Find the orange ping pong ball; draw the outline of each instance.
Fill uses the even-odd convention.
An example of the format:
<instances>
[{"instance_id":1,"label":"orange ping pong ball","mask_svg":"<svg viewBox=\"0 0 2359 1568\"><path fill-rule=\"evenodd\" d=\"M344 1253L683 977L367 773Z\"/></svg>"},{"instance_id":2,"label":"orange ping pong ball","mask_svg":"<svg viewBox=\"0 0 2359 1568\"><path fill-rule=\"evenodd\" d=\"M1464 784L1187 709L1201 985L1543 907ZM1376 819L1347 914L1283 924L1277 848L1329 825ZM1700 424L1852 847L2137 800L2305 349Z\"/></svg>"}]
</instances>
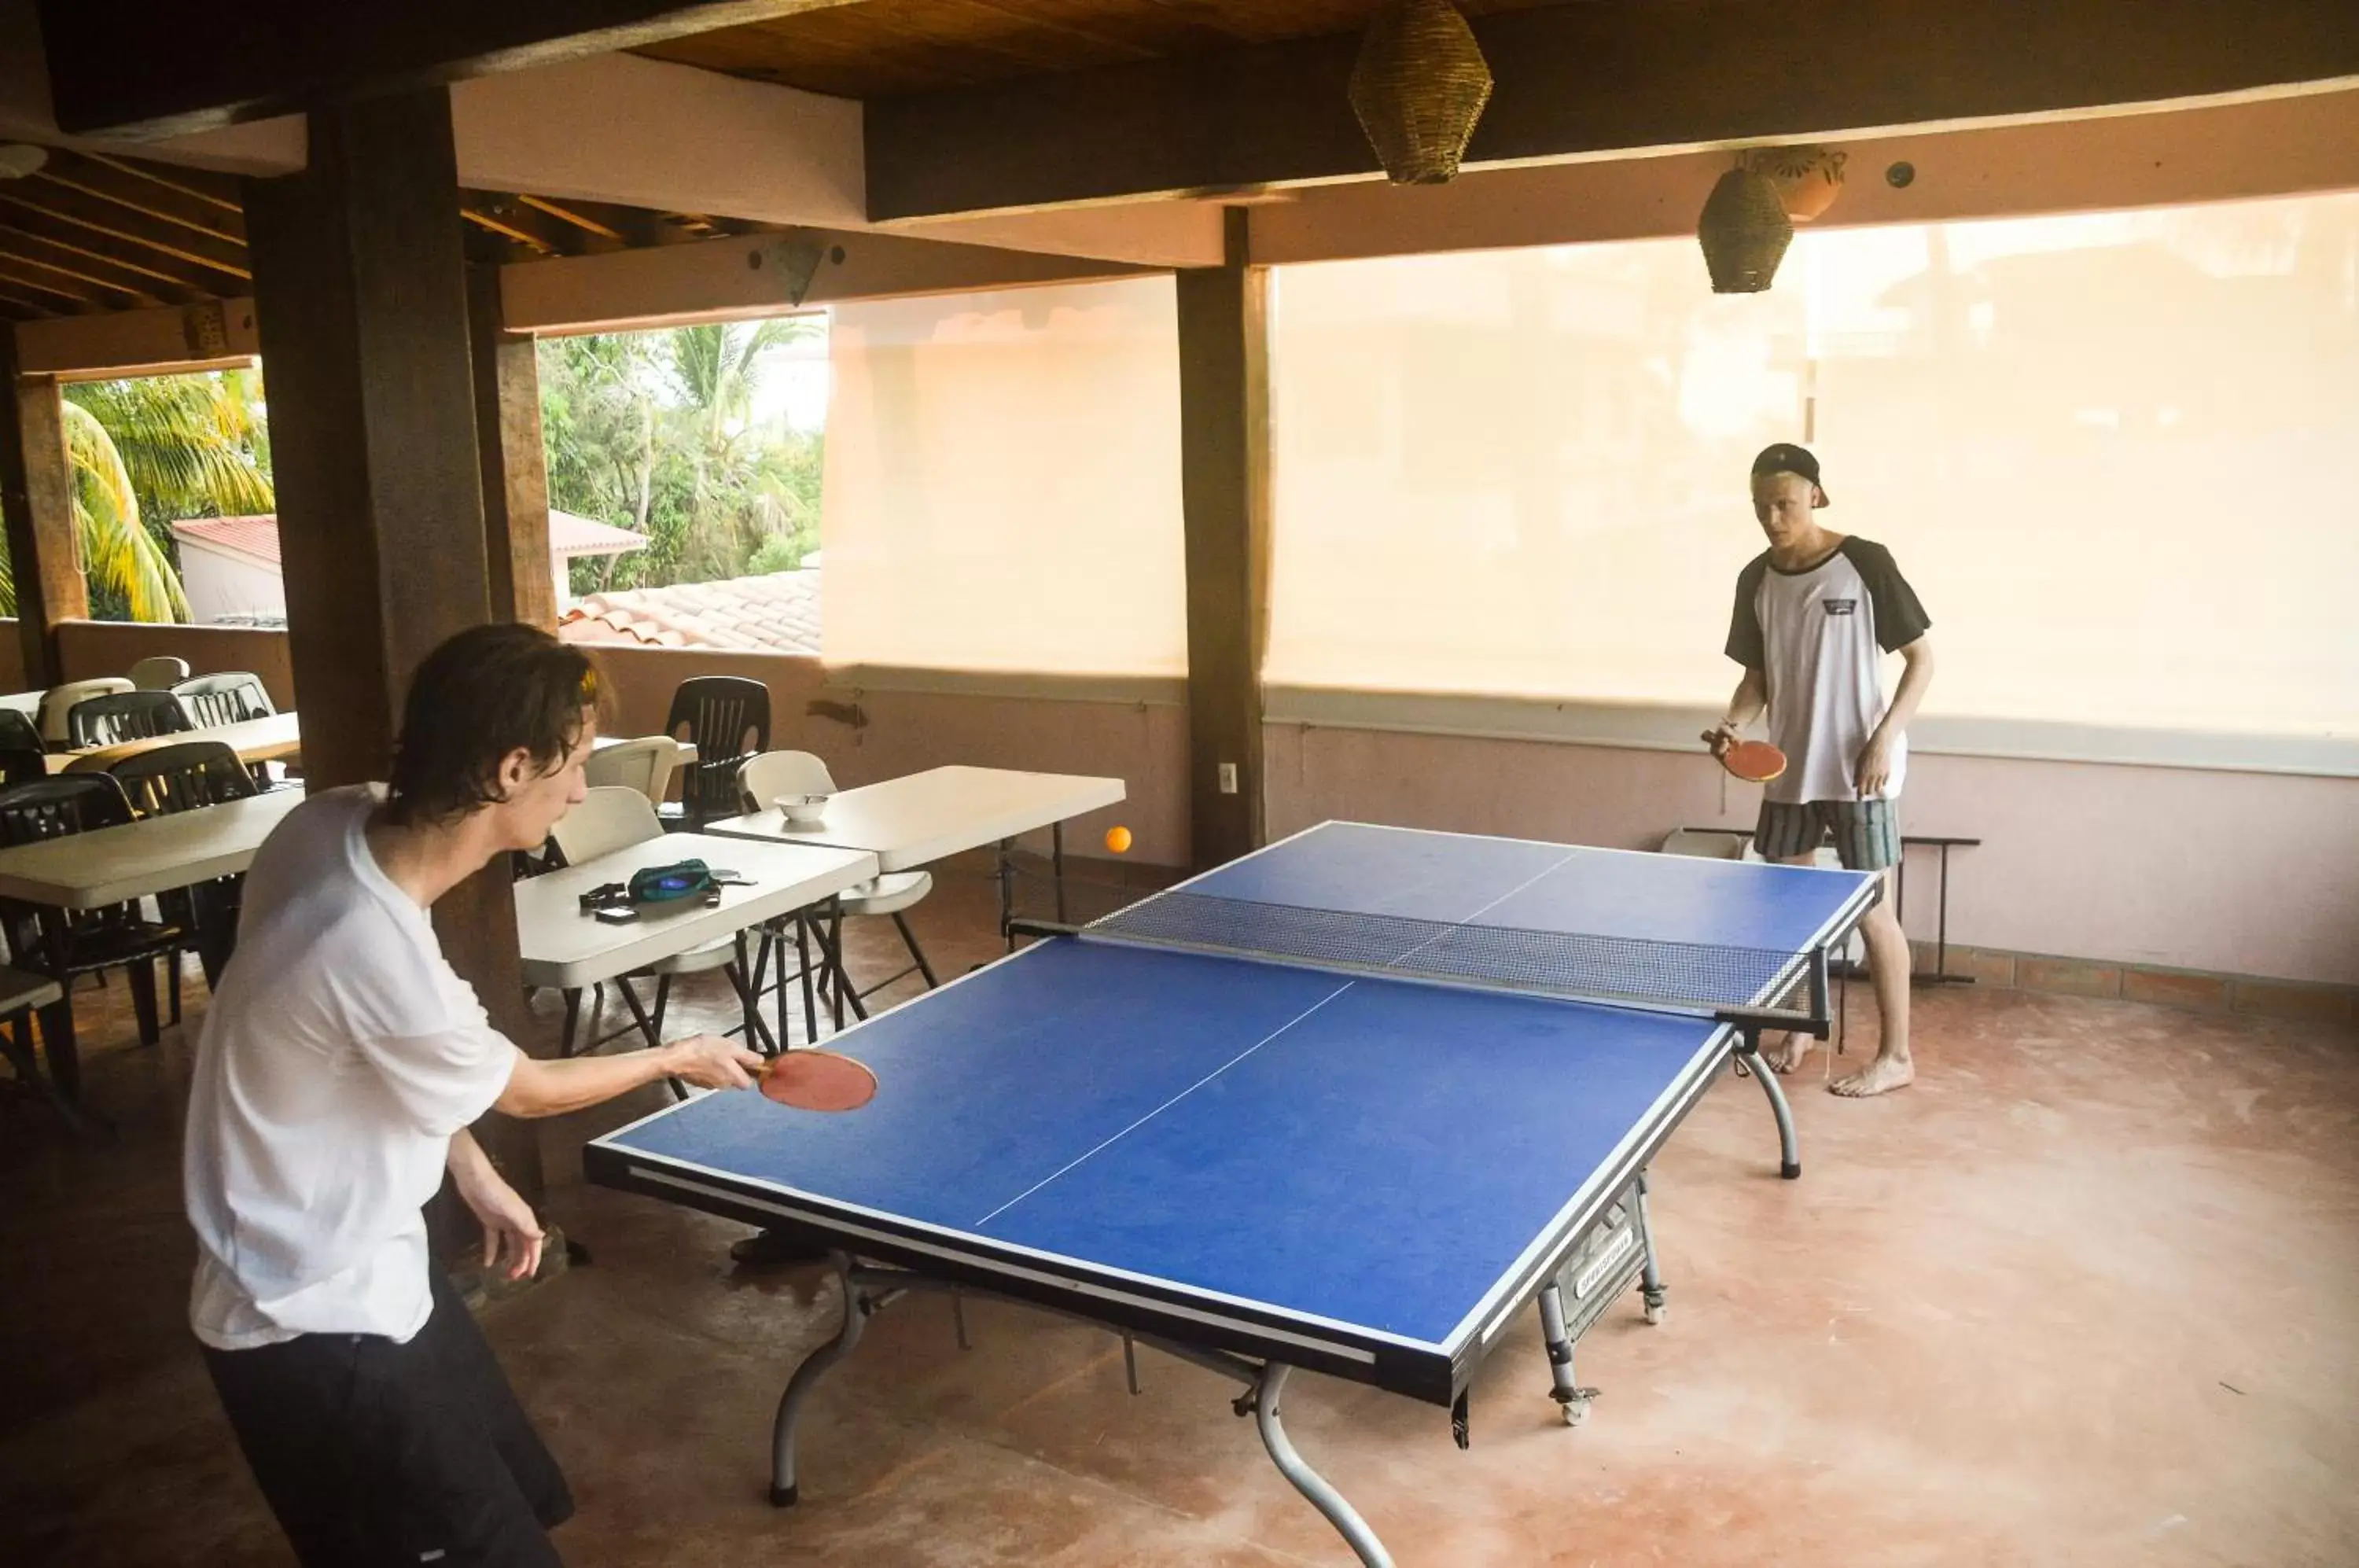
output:
<instances>
[{"instance_id":1,"label":"orange ping pong ball","mask_svg":"<svg viewBox=\"0 0 2359 1568\"><path fill-rule=\"evenodd\" d=\"M1124 854L1132 846L1133 835L1126 826L1116 825L1106 832L1104 841L1108 850L1116 855Z\"/></svg>"}]
</instances>

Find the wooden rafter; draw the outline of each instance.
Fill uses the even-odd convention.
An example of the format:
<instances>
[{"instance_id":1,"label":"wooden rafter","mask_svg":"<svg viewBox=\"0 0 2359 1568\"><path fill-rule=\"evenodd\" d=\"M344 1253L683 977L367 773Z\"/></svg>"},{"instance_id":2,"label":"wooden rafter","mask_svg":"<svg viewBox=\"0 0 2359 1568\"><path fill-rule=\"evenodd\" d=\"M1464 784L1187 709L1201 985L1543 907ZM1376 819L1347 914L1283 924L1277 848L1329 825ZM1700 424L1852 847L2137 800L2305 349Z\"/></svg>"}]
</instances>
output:
<instances>
[{"instance_id":1,"label":"wooden rafter","mask_svg":"<svg viewBox=\"0 0 2359 1568\"><path fill-rule=\"evenodd\" d=\"M36 180L78 192L161 223L171 224L243 250L245 244L243 233L202 223L148 201L140 201L47 167L31 176Z\"/></svg>"},{"instance_id":2,"label":"wooden rafter","mask_svg":"<svg viewBox=\"0 0 2359 1568\"><path fill-rule=\"evenodd\" d=\"M54 250L83 257L117 269L172 285L176 290L203 293L212 292L208 287L185 277L129 260L118 255L85 246L20 221L0 224L0 239L15 234Z\"/></svg>"},{"instance_id":3,"label":"wooden rafter","mask_svg":"<svg viewBox=\"0 0 2359 1568\"><path fill-rule=\"evenodd\" d=\"M34 303L6 290L0 290L0 307L9 308L12 311L38 316L46 316L51 313L48 308Z\"/></svg>"},{"instance_id":4,"label":"wooden rafter","mask_svg":"<svg viewBox=\"0 0 2359 1568\"><path fill-rule=\"evenodd\" d=\"M485 231L498 235L542 256L554 256L561 253L531 233L505 222L473 205L462 205L462 217Z\"/></svg>"},{"instance_id":5,"label":"wooden rafter","mask_svg":"<svg viewBox=\"0 0 2359 1568\"><path fill-rule=\"evenodd\" d=\"M92 161L234 213L243 216L242 203L233 195L224 195L207 188L203 181L218 178L192 170L176 169L168 175L158 171L155 167L95 152L83 152L82 156Z\"/></svg>"},{"instance_id":6,"label":"wooden rafter","mask_svg":"<svg viewBox=\"0 0 2359 1568\"><path fill-rule=\"evenodd\" d=\"M68 300L79 306L89 306L97 302L85 293L45 283L15 271L8 265L0 265L0 278L26 289ZM13 261L13 257L0 257L0 263Z\"/></svg>"},{"instance_id":7,"label":"wooden rafter","mask_svg":"<svg viewBox=\"0 0 2359 1568\"><path fill-rule=\"evenodd\" d=\"M519 193L516 199L525 204L600 237L619 243L625 243L625 236L615 229L590 216L583 211L528 194Z\"/></svg>"},{"instance_id":8,"label":"wooden rafter","mask_svg":"<svg viewBox=\"0 0 2359 1568\"><path fill-rule=\"evenodd\" d=\"M0 254L15 264L37 268L123 295L140 304L150 305L163 303L159 298L137 288L94 275L89 272L32 255L19 247L24 241L19 236L0 233Z\"/></svg>"},{"instance_id":9,"label":"wooden rafter","mask_svg":"<svg viewBox=\"0 0 2359 1568\"><path fill-rule=\"evenodd\" d=\"M16 191L0 189L0 201L188 262L250 282L253 276L249 268L173 243L101 222L56 200L35 201Z\"/></svg>"}]
</instances>

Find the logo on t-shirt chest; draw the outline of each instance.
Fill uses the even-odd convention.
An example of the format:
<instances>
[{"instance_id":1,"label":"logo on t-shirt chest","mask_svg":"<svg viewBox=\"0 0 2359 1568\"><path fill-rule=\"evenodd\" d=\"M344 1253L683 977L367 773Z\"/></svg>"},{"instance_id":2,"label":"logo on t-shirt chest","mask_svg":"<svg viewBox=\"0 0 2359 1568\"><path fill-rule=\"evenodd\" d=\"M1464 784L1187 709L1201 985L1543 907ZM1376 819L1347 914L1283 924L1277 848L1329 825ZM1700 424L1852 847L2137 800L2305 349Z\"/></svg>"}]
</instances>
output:
<instances>
[{"instance_id":1,"label":"logo on t-shirt chest","mask_svg":"<svg viewBox=\"0 0 2359 1568\"><path fill-rule=\"evenodd\" d=\"M1827 598L1821 601L1823 611L1829 616L1847 616L1855 614L1857 603L1856 598Z\"/></svg>"}]
</instances>

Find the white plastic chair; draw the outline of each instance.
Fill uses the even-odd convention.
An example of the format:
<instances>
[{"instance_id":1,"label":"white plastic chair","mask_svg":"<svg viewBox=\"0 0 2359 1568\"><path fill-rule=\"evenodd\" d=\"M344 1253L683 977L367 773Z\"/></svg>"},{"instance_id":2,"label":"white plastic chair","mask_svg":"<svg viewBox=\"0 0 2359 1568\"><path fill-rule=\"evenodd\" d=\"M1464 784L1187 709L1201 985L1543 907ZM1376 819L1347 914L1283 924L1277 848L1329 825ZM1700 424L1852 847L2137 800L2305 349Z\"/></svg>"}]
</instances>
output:
<instances>
[{"instance_id":1,"label":"white plastic chair","mask_svg":"<svg viewBox=\"0 0 2359 1568\"><path fill-rule=\"evenodd\" d=\"M43 742L53 748L62 747L68 741L67 716L75 704L93 697L132 691L135 686L130 680L117 676L69 682L49 689L40 702L38 723Z\"/></svg>"},{"instance_id":2,"label":"white plastic chair","mask_svg":"<svg viewBox=\"0 0 2359 1568\"><path fill-rule=\"evenodd\" d=\"M637 789L624 785L590 788L583 800L557 822L551 835L566 866L578 866L622 849L664 835L652 802ZM725 968L738 963L739 943L734 935L693 948L614 979L613 983L633 1017L635 1026L651 1046L662 1044L662 1028L672 980L680 975ZM580 1008L580 988L564 990L566 1010L560 1054L576 1055L574 1038ZM635 976L654 976L658 986L651 1016L628 984ZM760 1030L752 991L741 987L750 1043ZM590 1042L582 1050L592 1051L617 1036L613 1033ZM674 1092L685 1099L687 1092L675 1082Z\"/></svg>"},{"instance_id":3,"label":"white plastic chair","mask_svg":"<svg viewBox=\"0 0 2359 1568\"><path fill-rule=\"evenodd\" d=\"M138 690L168 690L190 678L190 666L186 660L173 656L153 656L136 661L127 673L133 688Z\"/></svg>"},{"instance_id":4,"label":"white plastic chair","mask_svg":"<svg viewBox=\"0 0 2359 1568\"><path fill-rule=\"evenodd\" d=\"M659 808L666 795L679 751L679 743L669 736L649 736L621 741L593 750L585 767L585 777L591 788L621 787L634 789Z\"/></svg>"},{"instance_id":5,"label":"white plastic chair","mask_svg":"<svg viewBox=\"0 0 2359 1568\"><path fill-rule=\"evenodd\" d=\"M1745 858L1751 846L1750 833L1680 827L1672 831L1659 847L1661 853L1679 855L1734 860Z\"/></svg>"},{"instance_id":6,"label":"white plastic chair","mask_svg":"<svg viewBox=\"0 0 2359 1568\"><path fill-rule=\"evenodd\" d=\"M838 1028L847 1003L857 1016L865 1018L864 999L913 973L921 975L929 989L940 984L904 913L930 893L933 883L929 870L886 873L846 890L835 899L834 917L822 946L836 955L842 953L842 919L881 916L891 919L912 960L910 965L863 989L853 990L841 963L834 965L832 1007ZM777 749L748 758L739 772L738 790L748 811L767 809L781 795L835 793L836 786L823 760L807 752ZM799 917L795 936L804 962L800 978L812 973L803 938L807 927ZM782 1030L788 980L781 953L778 985ZM806 987L807 1028L816 1032L810 995Z\"/></svg>"}]
</instances>

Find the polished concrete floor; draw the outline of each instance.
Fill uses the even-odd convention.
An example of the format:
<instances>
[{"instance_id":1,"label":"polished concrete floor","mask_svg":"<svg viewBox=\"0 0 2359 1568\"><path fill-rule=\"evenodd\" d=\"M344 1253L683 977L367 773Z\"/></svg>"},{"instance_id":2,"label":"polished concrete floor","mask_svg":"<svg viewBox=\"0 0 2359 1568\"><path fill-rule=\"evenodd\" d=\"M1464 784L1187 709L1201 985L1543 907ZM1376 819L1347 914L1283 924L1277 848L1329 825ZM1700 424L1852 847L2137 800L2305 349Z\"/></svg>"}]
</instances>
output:
<instances>
[{"instance_id":1,"label":"polished concrete floor","mask_svg":"<svg viewBox=\"0 0 2359 1568\"><path fill-rule=\"evenodd\" d=\"M1732 1078L1718 1085L1656 1165L1655 1214L1672 1295L1660 1327L1624 1302L1581 1345L1582 1377L1603 1389L1585 1427L1559 1423L1535 1321L1527 1319L1488 1361L1473 1394L1472 1451L1452 1447L1446 1411L1317 1377L1296 1379L1288 1421L1302 1450L1356 1501L1403 1564L2359 1563L2359 1041L2349 1030L2022 993L1919 993L1919 1086L1880 1102L1847 1103L1818 1092L1818 1059L1794 1086L1808 1172L1785 1184L1758 1089ZM777 1512L764 1499L769 1414L790 1366L834 1326L835 1287L818 1270L741 1275L725 1254L744 1228L580 1183L581 1140L662 1099L545 1125L553 1214L596 1259L485 1311L487 1331L574 1485L581 1509L557 1539L574 1565L1275 1565L1348 1562L1336 1538L1277 1475L1215 1376L1142 1351L1143 1397L1126 1394L1118 1340L1009 1307L972 1306L973 1349L958 1349L947 1301L912 1299L886 1311L818 1396L804 1442L803 1504ZM38 1105L0 1106L0 1563L277 1564L288 1559L212 1401L181 1317L192 1247L179 1209L177 1155L191 1039L134 1047L119 986L79 1000L94 1050L86 1093L118 1127L113 1140L75 1141ZM920 909L917 926L947 973L994 951L987 886L957 875ZM863 933L854 964L879 975L895 954L889 927ZM726 1016L709 989L687 1016Z\"/></svg>"}]
</instances>

